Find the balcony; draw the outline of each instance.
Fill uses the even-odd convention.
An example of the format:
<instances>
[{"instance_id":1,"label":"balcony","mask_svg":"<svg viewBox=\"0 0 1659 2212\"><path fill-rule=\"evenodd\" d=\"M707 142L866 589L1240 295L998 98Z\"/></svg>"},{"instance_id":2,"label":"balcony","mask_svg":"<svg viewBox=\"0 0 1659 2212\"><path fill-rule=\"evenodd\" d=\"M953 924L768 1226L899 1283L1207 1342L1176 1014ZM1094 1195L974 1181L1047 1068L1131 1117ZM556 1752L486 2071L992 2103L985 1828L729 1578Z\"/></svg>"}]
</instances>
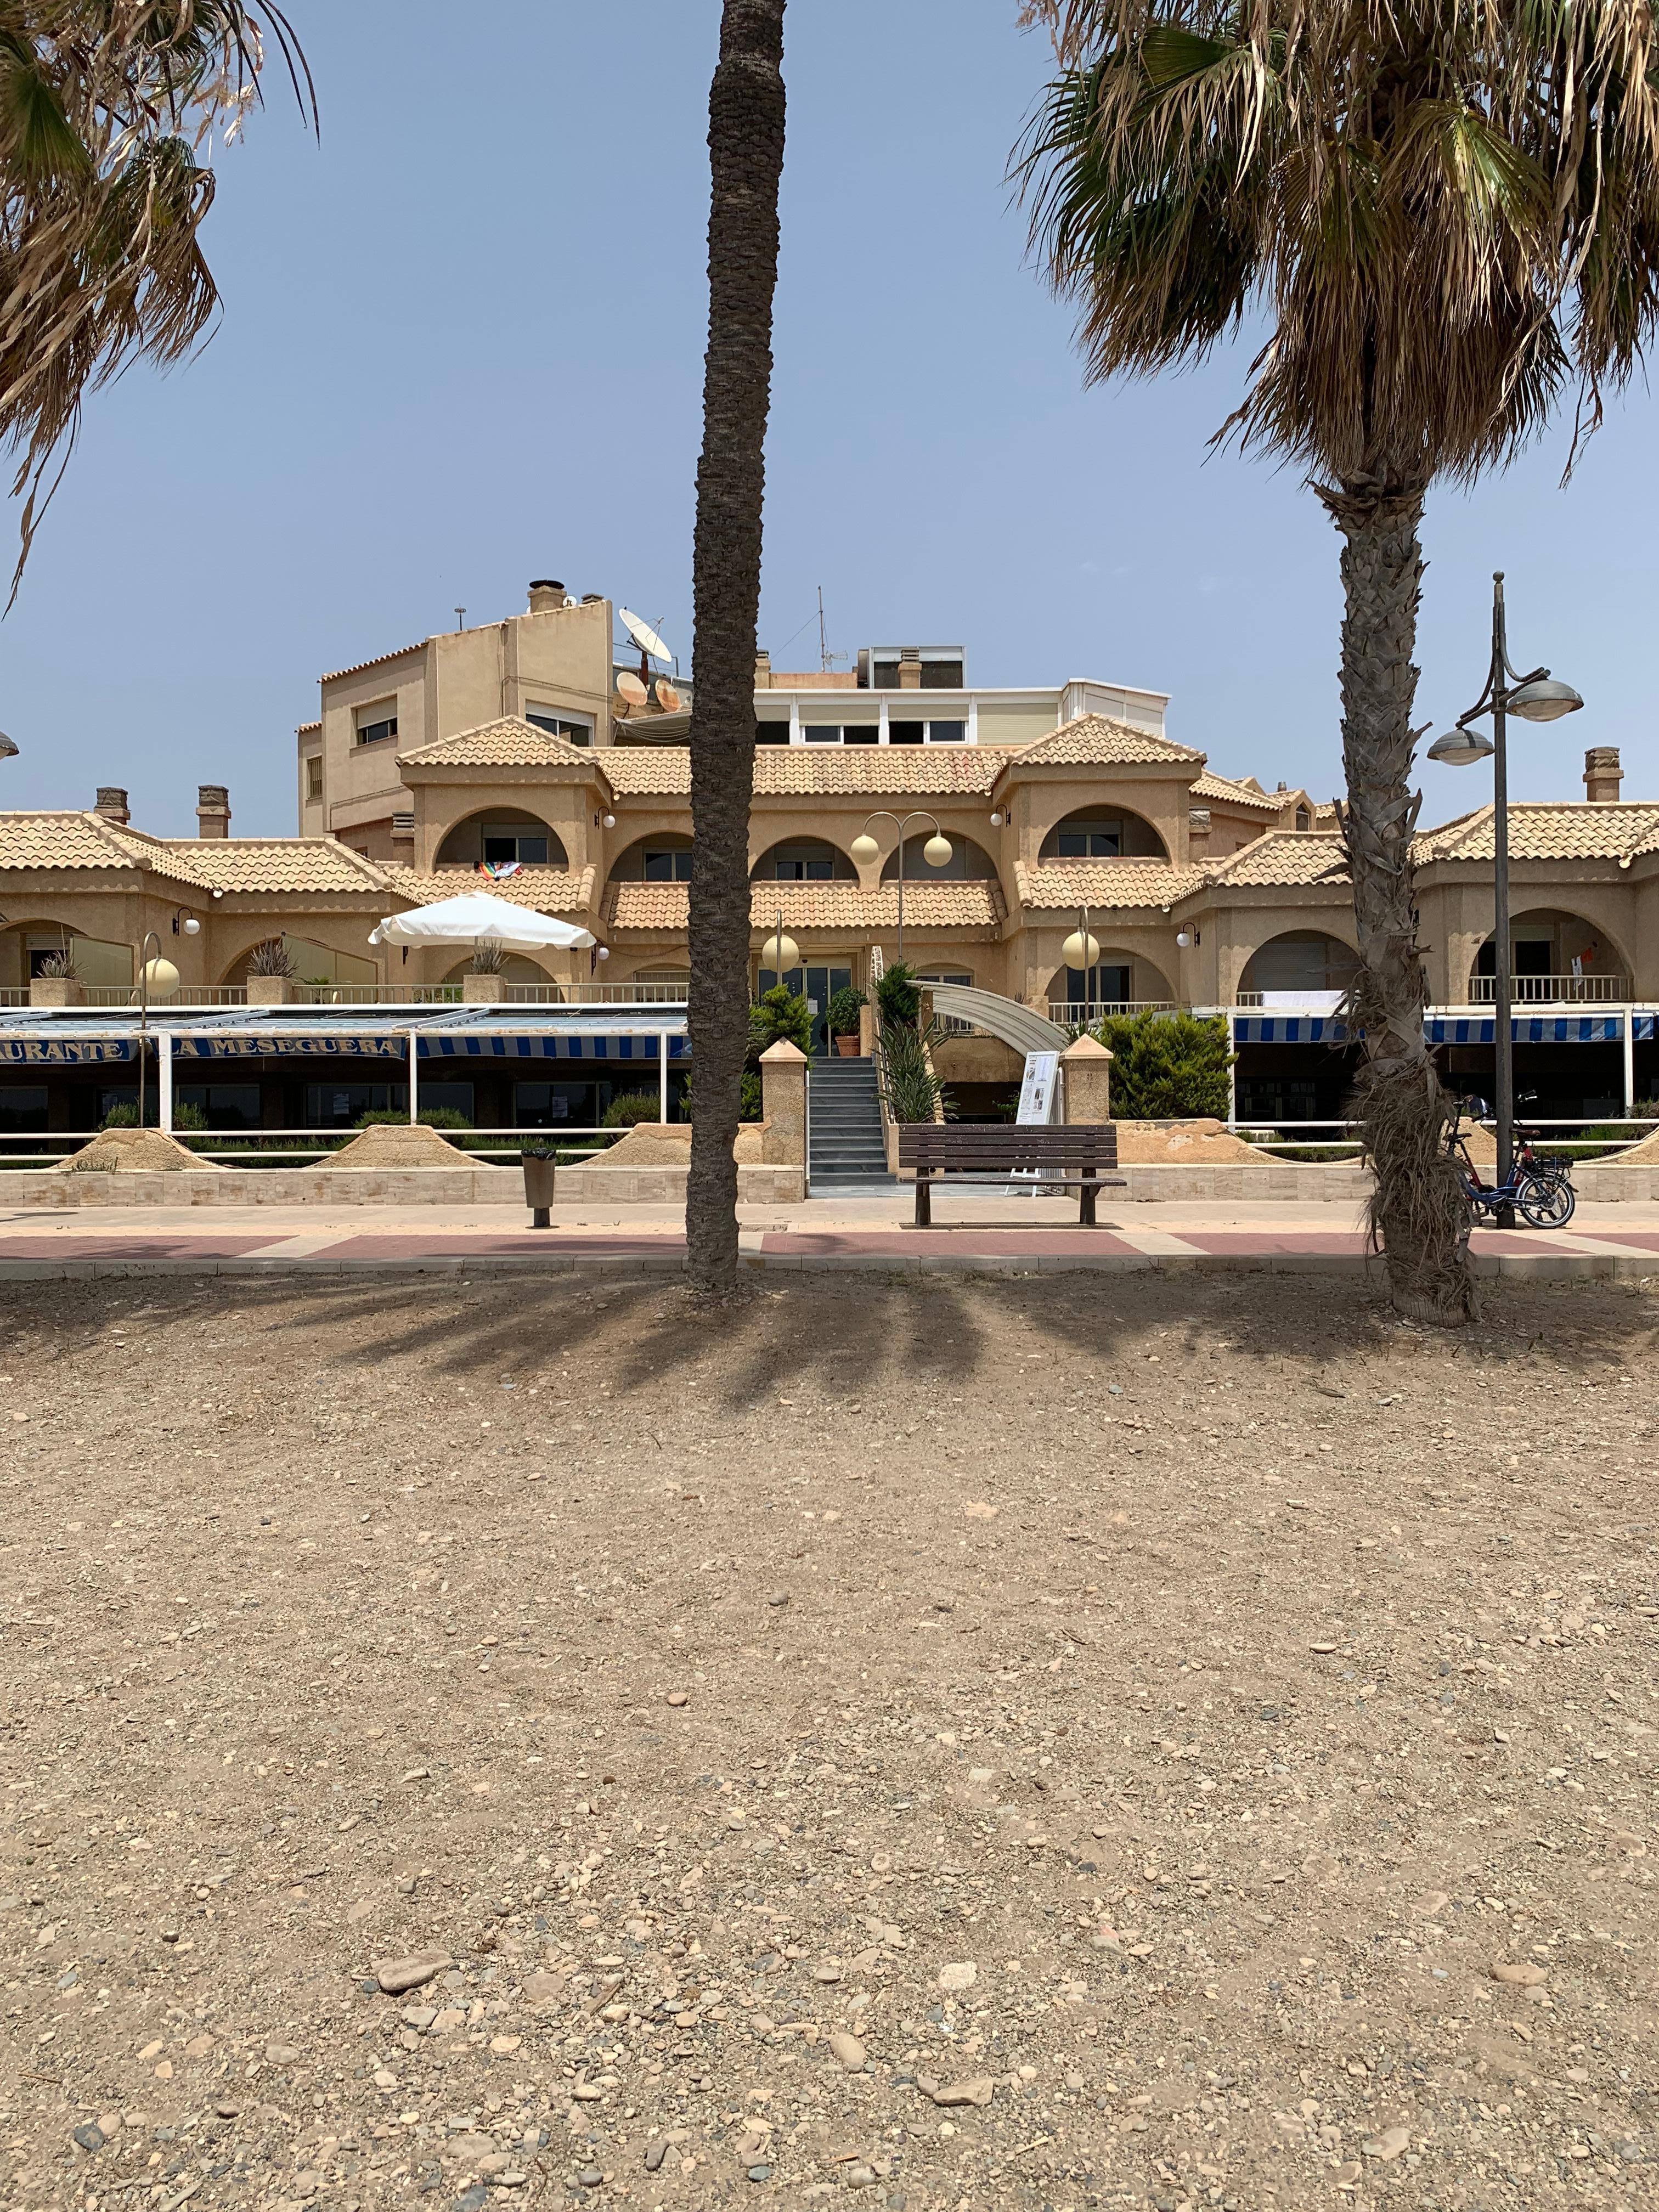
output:
<instances>
[{"instance_id":1,"label":"balcony","mask_svg":"<svg viewBox=\"0 0 1659 2212\"><path fill-rule=\"evenodd\" d=\"M1147 1012L1174 1012L1178 1011L1177 1002L1170 1000L1097 1002L1049 1001L1047 1009L1048 1019L1059 1026L1077 1030L1096 1026L1104 1018L1133 1016Z\"/></svg>"},{"instance_id":2,"label":"balcony","mask_svg":"<svg viewBox=\"0 0 1659 2212\"><path fill-rule=\"evenodd\" d=\"M1616 974L1568 975L1518 975L1510 979L1512 1005L1545 1006L1630 1002L1633 994L1631 977ZM1470 980L1469 1004L1491 1006L1496 1000L1496 977L1477 975Z\"/></svg>"}]
</instances>

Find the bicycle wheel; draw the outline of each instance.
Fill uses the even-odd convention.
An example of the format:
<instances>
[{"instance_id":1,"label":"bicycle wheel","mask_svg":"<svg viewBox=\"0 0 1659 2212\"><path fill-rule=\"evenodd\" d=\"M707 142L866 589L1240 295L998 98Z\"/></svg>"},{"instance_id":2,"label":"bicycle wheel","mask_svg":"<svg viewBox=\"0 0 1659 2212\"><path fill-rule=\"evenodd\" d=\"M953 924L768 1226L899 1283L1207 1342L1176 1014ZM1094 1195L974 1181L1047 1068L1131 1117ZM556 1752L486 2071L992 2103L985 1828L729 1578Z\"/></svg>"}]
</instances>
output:
<instances>
[{"instance_id":1,"label":"bicycle wheel","mask_svg":"<svg viewBox=\"0 0 1659 2212\"><path fill-rule=\"evenodd\" d=\"M1529 1226L1558 1229L1566 1226L1576 1208L1576 1192L1565 1178L1534 1174L1524 1181L1516 1194L1516 1206Z\"/></svg>"}]
</instances>

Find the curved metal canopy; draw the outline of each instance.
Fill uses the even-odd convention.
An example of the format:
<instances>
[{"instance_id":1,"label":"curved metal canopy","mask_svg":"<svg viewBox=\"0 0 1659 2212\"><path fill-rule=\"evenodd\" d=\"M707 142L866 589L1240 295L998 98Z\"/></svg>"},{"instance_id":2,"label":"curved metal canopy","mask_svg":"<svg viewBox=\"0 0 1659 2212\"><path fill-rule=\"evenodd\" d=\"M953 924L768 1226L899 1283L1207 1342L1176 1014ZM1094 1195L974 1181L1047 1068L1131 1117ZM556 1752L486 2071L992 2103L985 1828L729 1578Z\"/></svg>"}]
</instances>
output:
<instances>
[{"instance_id":1,"label":"curved metal canopy","mask_svg":"<svg viewBox=\"0 0 1659 2212\"><path fill-rule=\"evenodd\" d=\"M1064 1052L1072 1040L1068 1033L1029 1007L1000 994L964 985L934 983L921 986L931 993L936 1013L969 1022L1023 1054L1032 1052Z\"/></svg>"}]
</instances>

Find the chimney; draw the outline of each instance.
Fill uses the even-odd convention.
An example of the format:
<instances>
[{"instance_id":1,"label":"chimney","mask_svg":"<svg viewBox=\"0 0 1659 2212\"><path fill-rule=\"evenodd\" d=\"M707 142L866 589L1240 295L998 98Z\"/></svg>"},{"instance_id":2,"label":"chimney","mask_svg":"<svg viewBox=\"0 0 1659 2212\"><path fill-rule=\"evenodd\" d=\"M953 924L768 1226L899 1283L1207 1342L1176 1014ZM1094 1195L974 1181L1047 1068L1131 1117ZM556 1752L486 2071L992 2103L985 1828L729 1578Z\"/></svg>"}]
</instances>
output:
<instances>
[{"instance_id":1,"label":"chimney","mask_svg":"<svg viewBox=\"0 0 1659 2212\"><path fill-rule=\"evenodd\" d=\"M391 833L395 858L409 863L415 842L416 823L414 811L397 811L392 814Z\"/></svg>"},{"instance_id":2,"label":"chimney","mask_svg":"<svg viewBox=\"0 0 1659 2212\"><path fill-rule=\"evenodd\" d=\"M227 787L204 785L198 787L198 817L199 840L223 840L228 838L231 813Z\"/></svg>"},{"instance_id":3,"label":"chimney","mask_svg":"<svg viewBox=\"0 0 1659 2212\"><path fill-rule=\"evenodd\" d=\"M899 689L903 690L920 690L921 686L921 655L919 648L901 648L899 674Z\"/></svg>"},{"instance_id":4,"label":"chimney","mask_svg":"<svg viewBox=\"0 0 1659 2212\"><path fill-rule=\"evenodd\" d=\"M1593 803L1615 803L1620 800L1622 776L1620 751L1616 746L1601 746L1587 749L1584 758L1584 783L1587 799Z\"/></svg>"},{"instance_id":5,"label":"chimney","mask_svg":"<svg viewBox=\"0 0 1659 2212\"><path fill-rule=\"evenodd\" d=\"M125 789L115 787L99 787L94 811L117 826L128 826L130 819L128 793Z\"/></svg>"},{"instance_id":6,"label":"chimney","mask_svg":"<svg viewBox=\"0 0 1659 2212\"><path fill-rule=\"evenodd\" d=\"M562 611L566 603L565 586L562 582L551 580L533 580L529 586L529 612L533 613L552 611Z\"/></svg>"},{"instance_id":7,"label":"chimney","mask_svg":"<svg viewBox=\"0 0 1659 2212\"><path fill-rule=\"evenodd\" d=\"M1212 829L1211 811L1206 807L1193 806L1188 811L1188 845L1190 858L1200 861L1207 855Z\"/></svg>"},{"instance_id":8,"label":"chimney","mask_svg":"<svg viewBox=\"0 0 1659 2212\"><path fill-rule=\"evenodd\" d=\"M772 689L772 676L769 651L757 648L756 659L755 687L757 690Z\"/></svg>"}]
</instances>

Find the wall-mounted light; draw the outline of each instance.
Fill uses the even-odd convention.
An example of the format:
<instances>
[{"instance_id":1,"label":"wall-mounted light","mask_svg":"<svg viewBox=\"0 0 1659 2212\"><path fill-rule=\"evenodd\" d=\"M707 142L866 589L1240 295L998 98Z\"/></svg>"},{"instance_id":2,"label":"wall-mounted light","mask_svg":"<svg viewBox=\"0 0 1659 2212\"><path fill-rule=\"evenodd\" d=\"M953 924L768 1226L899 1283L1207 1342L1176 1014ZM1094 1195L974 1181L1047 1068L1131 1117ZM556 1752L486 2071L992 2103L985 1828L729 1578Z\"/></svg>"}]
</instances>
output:
<instances>
[{"instance_id":1,"label":"wall-mounted light","mask_svg":"<svg viewBox=\"0 0 1659 2212\"><path fill-rule=\"evenodd\" d=\"M182 933L191 938L200 933L201 923L196 916L186 915L181 908L176 910L172 920L172 933L178 935Z\"/></svg>"},{"instance_id":2,"label":"wall-mounted light","mask_svg":"<svg viewBox=\"0 0 1659 2212\"><path fill-rule=\"evenodd\" d=\"M994 830L1004 826L1006 817L1000 810L993 811L989 817L990 824Z\"/></svg>"},{"instance_id":3,"label":"wall-mounted light","mask_svg":"<svg viewBox=\"0 0 1659 2212\"><path fill-rule=\"evenodd\" d=\"M1184 928L1177 933L1176 941L1178 946L1183 950L1192 948L1201 942L1201 933L1196 928Z\"/></svg>"}]
</instances>

